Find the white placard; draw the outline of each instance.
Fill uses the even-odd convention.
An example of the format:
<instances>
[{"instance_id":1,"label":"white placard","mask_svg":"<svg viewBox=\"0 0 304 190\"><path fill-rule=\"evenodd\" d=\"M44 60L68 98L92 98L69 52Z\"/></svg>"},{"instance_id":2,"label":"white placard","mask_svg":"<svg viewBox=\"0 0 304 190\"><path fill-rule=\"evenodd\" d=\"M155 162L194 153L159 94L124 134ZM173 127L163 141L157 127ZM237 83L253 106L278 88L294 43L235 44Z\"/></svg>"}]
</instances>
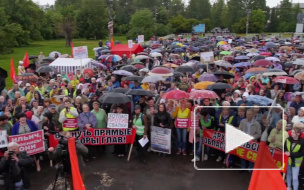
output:
<instances>
[{"instance_id":1,"label":"white placard","mask_svg":"<svg viewBox=\"0 0 304 190\"><path fill-rule=\"evenodd\" d=\"M77 47L74 47L73 50L74 59L77 59L88 58L88 47L86 46L81 46Z\"/></svg>"},{"instance_id":2,"label":"white placard","mask_svg":"<svg viewBox=\"0 0 304 190\"><path fill-rule=\"evenodd\" d=\"M128 128L129 120L129 115L127 114L110 113L109 113L108 116L108 123L107 128Z\"/></svg>"},{"instance_id":3,"label":"white placard","mask_svg":"<svg viewBox=\"0 0 304 190\"><path fill-rule=\"evenodd\" d=\"M132 40L128 40L128 48L130 48L130 50L133 46L133 41Z\"/></svg>"},{"instance_id":4,"label":"white placard","mask_svg":"<svg viewBox=\"0 0 304 190\"><path fill-rule=\"evenodd\" d=\"M205 63L206 62L213 62L214 60L214 52L213 51L211 52L203 52L200 54L201 62Z\"/></svg>"},{"instance_id":5,"label":"white placard","mask_svg":"<svg viewBox=\"0 0 304 190\"><path fill-rule=\"evenodd\" d=\"M228 39L228 43L231 44L232 43L232 39Z\"/></svg>"},{"instance_id":6,"label":"white placard","mask_svg":"<svg viewBox=\"0 0 304 190\"><path fill-rule=\"evenodd\" d=\"M138 141L143 148L149 141L150 140L146 137L147 138L142 138Z\"/></svg>"},{"instance_id":7,"label":"white placard","mask_svg":"<svg viewBox=\"0 0 304 190\"><path fill-rule=\"evenodd\" d=\"M157 152L163 152L161 153L171 154L171 129L152 126L151 129L151 150Z\"/></svg>"},{"instance_id":8,"label":"white placard","mask_svg":"<svg viewBox=\"0 0 304 190\"><path fill-rule=\"evenodd\" d=\"M138 43L143 43L144 41L144 35L138 35Z\"/></svg>"},{"instance_id":9,"label":"white placard","mask_svg":"<svg viewBox=\"0 0 304 190\"><path fill-rule=\"evenodd\" d=\"M0 148L2 148L7 147L8 143L7 136L7 131L6 130L2 130L1 132L0 130Z\"/></svg>"}]
</instances>

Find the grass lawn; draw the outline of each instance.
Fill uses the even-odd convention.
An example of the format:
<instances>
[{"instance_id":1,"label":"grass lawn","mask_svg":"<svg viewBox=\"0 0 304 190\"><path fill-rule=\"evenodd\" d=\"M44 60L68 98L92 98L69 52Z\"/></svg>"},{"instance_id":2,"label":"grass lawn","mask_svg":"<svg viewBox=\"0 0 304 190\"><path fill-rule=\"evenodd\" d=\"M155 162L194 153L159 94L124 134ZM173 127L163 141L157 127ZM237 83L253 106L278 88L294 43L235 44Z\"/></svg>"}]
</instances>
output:
<instances>
[{"instance_id":1,"label":"grass lawn","mask_svg":"<svg viewBox=\"0 0 304 190\"><path fill-rule=\"evenodd\" d=\"M0 67L8 71L8 75L10 76L10 61L11 57L13 57L16 74L17 74L18 69L17 68L19 64L18 62L23 59L24 55L27 49L29 55L39 55L40 51L41 52L46 56L44 57L48 57L49 53L53 51L57 51L61 53L62 54L71 54L71 48L65 46L65 39L61 39L57 40L35 41L28 46L19 48L14 48L14 52L12 54L8 54L0 55ZM94 47L98 47L98 44L99 40L74 39L73 42L74 43L74 47L81 46L88 46L89 56L89 57L94 58L94 54L93 49ZM125 36L114 36L114 41L118 40L125 44L127 43ZM6 80L7 84L7 89L11 88L12 86L12 81L9 76ZM106 39L102 40L104 44L109 39Z\"/></svg>"}]
</instances>

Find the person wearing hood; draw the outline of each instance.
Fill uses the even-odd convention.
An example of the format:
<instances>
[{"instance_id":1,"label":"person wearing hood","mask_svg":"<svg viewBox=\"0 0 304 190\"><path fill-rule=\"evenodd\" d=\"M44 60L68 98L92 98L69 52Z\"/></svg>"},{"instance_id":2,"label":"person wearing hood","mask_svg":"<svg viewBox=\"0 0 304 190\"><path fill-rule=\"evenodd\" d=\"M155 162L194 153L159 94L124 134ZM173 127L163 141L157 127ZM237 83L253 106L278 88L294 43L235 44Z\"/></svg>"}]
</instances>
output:
<instances>
[{"instance_id":1,"label":"person wearing hood","mask_svg":"<svg viewBox=\"0 0 304 190\"><path fill-rule=\"evenodd\" d=\"M41 94L37 91L35 91L34 94L34 96L30 102L30 104L31 106L33 102L35 99L38 103L38 106L44 106L44 100L41 96Z\"/></svg>"},{"instance_id":2,"label":"person wearing hood","mask_svg":"<svg viewBox=\"0 0 304 190\"><path fill-rule=\"evenodd\" d=\"M237 102L241 100L242 100L240 96L241 96L241 94L240 90L236 90L233 92L232 99L235 104L239 103Z\"/></svg>"},{"instance_id":3,"label":"person wearing hood","mask_svg":"<svg viewBox=\"0 0 304 190\"><path fill-rule=\"evenodd\" d=\"M14 83L12 90L10 90L8 94L10 100L11 99L15 101L15 92L18 92L16 91L20 92L21 96L25 96L24 91L20 88L19 87L18 83Z\"/></svg>"},{"instance_id":4,"label":"person wearing hood","mask_svg":"<svg viewBox=\"0 0 304 190\"><path fill-rule=\"evenodd\" d=\"M55 134L57 130L56 129L55 123L53 121L53 114L50 112L46 112L44 115L44 121L42 125L42 127L44 131L45 140L46 139L48 139L48 136L52 134Z\"/></svg>"},{"instance_id":5,"label":"person wearing hood","mask_svg":"<svg viewBox=\"0 0 304 190\"><path fill-rule=\"evenodd\" d=\"M286 127L287 123L286 120L280 119L276 125L276 128L272 129L269 136L268 137L269 147L276 148L282 150L283 146L283 144L288 137L288 132L287 134ZM283 138L284 135L284 140Z\"/></svg>"},{"instance_id":6,"label":"person wearing hood","mask_svg":"<svg viewBox=\"0 0 304 190\"><path fill-rule=\"evenodd\" d=\"M73 71L69 71L67 76L70 81L72 81L74 78Z\"/></svg>"},{"instance_id":7,"label":"person wearing hood","mask_svg":"<svg viewBox=\"0 0 304 190\"><path fill-rule=\"evenodd\" d=\"M62 79L66 79L69 84L70 82L70 80L68 76L67 76L65 71L62 71L61 77Z\"/></svg>"}]
</instances>

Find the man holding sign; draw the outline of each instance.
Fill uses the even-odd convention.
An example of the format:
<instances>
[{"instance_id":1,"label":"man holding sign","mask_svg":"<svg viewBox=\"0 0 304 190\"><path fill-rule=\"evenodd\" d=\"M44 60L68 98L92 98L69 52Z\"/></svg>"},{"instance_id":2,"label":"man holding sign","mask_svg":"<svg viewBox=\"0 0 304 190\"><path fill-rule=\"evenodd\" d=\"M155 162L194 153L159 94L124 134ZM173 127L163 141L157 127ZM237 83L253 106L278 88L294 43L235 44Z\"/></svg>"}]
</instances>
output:
<instances>
[{"instance_id":1,"label":"man holding sign","mask_svg":"<svg viewBox=\"0 0 304 190\"><path fill-rule=\"evenodd\" d=\"M59 121L61 123L63 123L63 131L73 131L78 130L77 122L77 118L79 114L78 113L76 108L72 107L71 108L71 104L70 100L66 100L65 103L65 108L60 112Z\"/></svg>"}]
</instances>

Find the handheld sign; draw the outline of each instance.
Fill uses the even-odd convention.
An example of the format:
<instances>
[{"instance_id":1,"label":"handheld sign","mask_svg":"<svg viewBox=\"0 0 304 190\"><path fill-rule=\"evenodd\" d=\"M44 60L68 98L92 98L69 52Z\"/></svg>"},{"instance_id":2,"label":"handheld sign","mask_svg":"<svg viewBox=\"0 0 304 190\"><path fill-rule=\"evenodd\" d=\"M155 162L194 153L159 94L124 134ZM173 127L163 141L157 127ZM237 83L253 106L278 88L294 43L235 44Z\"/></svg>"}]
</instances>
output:
<instances>
[{"instance_id":1,"label":"handheld sign","mask_svg":"<svg viewBox=\"0 0 304 190\"><path fill-rule=\"evenodd\" d=\"M74 47L73 50L73 54L75 59L89 58L88 57L88 47L86 46L80 46L78 47Z\"/></svg>"},{"instance_id":2,"label":"handheld sign","mask_svg":"<svg viewBox=\"0 0 304 190\"><path fill-rule=\"evenodd\" d=\"M63 124L64 129L65 128L68 128L72 130L79 128L78 127L77 118L69 118L65 120Z\"/></svg>"},{"instance_id":3,"label":"handheld sign","mask_svg":"<svg viewBox=\"0 0 304 190\"><path fill-rule=\"evenodd\" d=\"M143 43L144 41L144 35L138 35L138 43Z\"/></svg>"},{"instance_id":4,"label":"handheld sign","mask_svg":"<svg viewBox=\"0 0 304 190\"><path fill-rule=\"evenodd\" d=\"M6 130L2 130L1 132L0 130L0 148L2 148L7 147L8 143L7 138L7 131Z\"/></svg>"},{"instance_id":5,"label":"handheld sign","mask_svg":"<svg viewBox=\"0 0 304 190\"><path fill-rule=\"evenodd\" d=\"M128 48L131 49L132 49L133 45L133 41L132 40L128 40Z\"/></svg>"},{"instance_id":6,"label":"handheld sign","mask_svg":"<svg viewBox=\"0 0 304 190\"><path fill-rule=\"evenodd\" d=\"M127 114L110 113L109 113L108 116L108 123L107 128L113 128L111 129L116 128L116 129L119 128L128 128L129 120L129 115Z\"/></svg>"}]
</instances>

